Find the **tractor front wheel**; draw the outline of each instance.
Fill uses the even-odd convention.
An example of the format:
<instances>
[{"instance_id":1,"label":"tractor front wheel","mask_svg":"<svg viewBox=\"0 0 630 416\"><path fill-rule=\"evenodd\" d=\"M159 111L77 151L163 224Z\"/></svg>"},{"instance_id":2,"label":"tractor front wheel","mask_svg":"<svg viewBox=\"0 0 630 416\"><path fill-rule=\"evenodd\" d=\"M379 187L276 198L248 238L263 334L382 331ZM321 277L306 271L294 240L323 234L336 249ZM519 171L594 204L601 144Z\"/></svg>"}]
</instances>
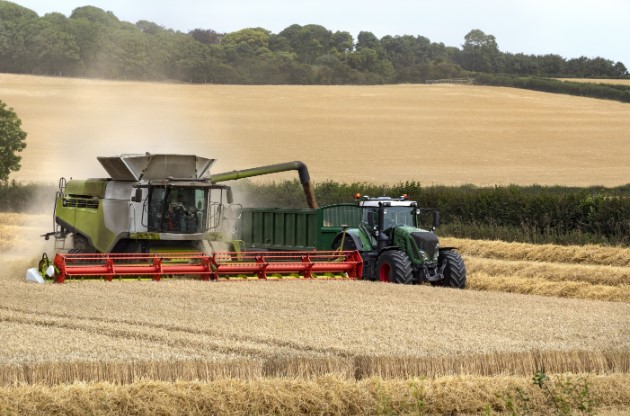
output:
<instances>
[{"instance_id":1,"label":"tractor front wheel","mask_svg":"<svg viewBox=\"0 0 630 416\"><path fill-rule=\"evenodd\" d=\"M379 257L376 266L376 275L380 281L402 284L411 284L413 281L412 266L407 254L400 250L390 250L382 253Z\"/></svg>"},{"instance_id":2,"label":"tractor front wheel","mask_svg":"<svg viewBox=\"0 0 630 416\"><path fill-rule=\"evenodd\" d=\"M466 270L464 262L459 252L447 250L449 251L441 251L438 260L438 268L443 268L444 279L436 282L432 282L432 285L455 288L464 289L466 285Z\"/></svg>"}]
</instances>

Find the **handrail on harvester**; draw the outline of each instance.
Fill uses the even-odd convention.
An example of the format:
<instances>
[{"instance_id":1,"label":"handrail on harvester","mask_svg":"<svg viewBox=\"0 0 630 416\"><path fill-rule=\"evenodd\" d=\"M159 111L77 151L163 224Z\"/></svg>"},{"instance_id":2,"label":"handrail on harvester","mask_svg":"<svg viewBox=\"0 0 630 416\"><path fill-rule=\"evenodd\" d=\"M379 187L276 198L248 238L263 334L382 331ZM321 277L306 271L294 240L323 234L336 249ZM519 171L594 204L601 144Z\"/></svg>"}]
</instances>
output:
<instances>
[{"instance_id":1,"label":"handrail on harvester","mask_svg":"<svg viewBox=\"0 0 630 416\"><path fill-rule=\"evenodd\" d=\"M208 254L198 252L188 253L79 253L57 254L54 261L56 269L55 283L63 283L67 278L82 277L101 277L108 281L123 277L148 277L157 281L166 276L197 275L203 280L217 280L223 277L229 277L242 275L255 276L260 279L266 279L274 275L298 275L304 278L315 278L317 274L344 273L348 278L357 279L362 276L363 261L358 251L332 251L272 252L224 252Z\"/></svg>"}]
</instances>

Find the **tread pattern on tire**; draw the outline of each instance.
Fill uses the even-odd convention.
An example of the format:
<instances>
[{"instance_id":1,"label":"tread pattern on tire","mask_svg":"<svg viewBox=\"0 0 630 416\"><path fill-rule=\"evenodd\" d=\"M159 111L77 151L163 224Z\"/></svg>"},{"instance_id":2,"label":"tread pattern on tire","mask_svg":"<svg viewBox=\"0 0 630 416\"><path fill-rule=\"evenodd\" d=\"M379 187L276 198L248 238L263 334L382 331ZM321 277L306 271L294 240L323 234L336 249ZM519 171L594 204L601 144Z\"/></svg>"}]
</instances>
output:
<instances>
[{"instance_id":1,"label":"tread pattern on tire","mask_svg":"<svg viewBox=\"0 0 630 416\"><path fill-rule=\"evenodd\" d=\"M407 254L400 250L390 250L381 254L377 262L376 276L379 276L381 267L384 262L388 262L391 271L390 282L392 283L405 284L409 284L413 283L413 275L411 263Z\"/></svg>"},{"instance_id":2,"label":"tread pattern on tire","mask_svg":"<svg viewBox=\"0 0 630 416\"><path fill-rule=\"evenodd\" d=\"M446 251L440 252L438 263L441 265L446 261L446 266L444 270L444 280L435 283L436 286L440 286L463 289L466 285L466 270L464 262L461 256L457 251Z\"/></svg>"}]
</instances>

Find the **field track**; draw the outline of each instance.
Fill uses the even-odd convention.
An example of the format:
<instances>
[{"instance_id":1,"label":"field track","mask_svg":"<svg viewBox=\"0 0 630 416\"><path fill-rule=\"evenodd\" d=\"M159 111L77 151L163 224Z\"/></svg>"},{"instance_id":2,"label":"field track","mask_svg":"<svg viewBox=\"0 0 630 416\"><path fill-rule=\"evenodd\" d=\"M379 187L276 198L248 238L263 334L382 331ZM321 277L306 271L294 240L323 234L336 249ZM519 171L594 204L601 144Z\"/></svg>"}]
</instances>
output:
<instances>
[{"instance_id":1,"label":"field track","mask_svg":"<svg viewBox=\"0 0 630 416\"><path fill-rule=\"evenodd\" d=\"M502 184L621 185L627 183L630 176L630 104L506 88L444 85L347 86L247 86L191 85L85 80L0 74L0 98L16 110L29 134L21 171L13 176L18 180L54 182L60 177L104 176L104 172L95 160L96 156L126 153L163 152L191 153L219 159L213 172L225 171L293 160L301 160L308 164L313 181L336 180L346 182L364 181L384 183L412 180L428 184L464 184L489 185Z\"/></svg>"}]
</instances>

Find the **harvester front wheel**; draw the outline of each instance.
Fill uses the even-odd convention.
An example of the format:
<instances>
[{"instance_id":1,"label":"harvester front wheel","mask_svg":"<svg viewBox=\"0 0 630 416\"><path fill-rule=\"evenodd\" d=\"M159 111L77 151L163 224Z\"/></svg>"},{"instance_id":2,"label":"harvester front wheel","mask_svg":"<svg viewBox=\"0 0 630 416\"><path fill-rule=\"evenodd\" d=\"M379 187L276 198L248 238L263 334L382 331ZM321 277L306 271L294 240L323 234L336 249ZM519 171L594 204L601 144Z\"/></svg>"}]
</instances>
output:
<instances>
[{"instance_id":1,"label":"harvester front wheel","mask_svg":"<svg viewBox=\"0 0 630 416\"><path fill-rule=\"evenodd\" d=\"M400 250L389 250L382 253L377 260L376 269L376 275L380 281L402 284L411 284L413 281L412 266L409 258L406 253Z\"/></svg>"},{"instance_id":2,"label":"harvester front wheel","mask_svg":"<svg viewBox=\"0 0 630 416\"><path fill-rule=\"evenodd\" d=\"M464 262L460 254L455 251L447 250L449 251L441 251L438 260L438 267L441 268L444 266L443 273L445 278L436 282L432 282L432 285L455 288L464 289L466 285L466 270Z\"/></svg>"},{"instance_id":3,"label":"harvester front wheel","mask_svg":"<svg viewBox=\"0 0 630 416\"><path fill-rule=\"evenodd\" d=\"M86 237L80 234L73 234L73 252L78 253L89 253L96 252L94 248Z\"/></svg>"}]
</instances>

